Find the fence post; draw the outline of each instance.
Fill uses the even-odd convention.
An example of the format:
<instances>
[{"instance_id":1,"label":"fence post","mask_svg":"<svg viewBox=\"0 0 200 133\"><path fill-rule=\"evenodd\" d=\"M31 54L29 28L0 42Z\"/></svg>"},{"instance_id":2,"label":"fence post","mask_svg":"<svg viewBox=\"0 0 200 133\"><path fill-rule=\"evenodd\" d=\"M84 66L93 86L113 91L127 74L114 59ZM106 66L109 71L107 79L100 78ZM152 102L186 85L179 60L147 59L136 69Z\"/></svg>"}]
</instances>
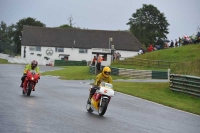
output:
<instances>
[{"instance_id":1,"label":"fence post","mask_svg":"<svg viewBox=\"0 0 200 133\"><path fill-rule=\"evenodd\" d=\"M168 69L168 81L170 81L170 69Z\"/></svg>"}]
</instances>

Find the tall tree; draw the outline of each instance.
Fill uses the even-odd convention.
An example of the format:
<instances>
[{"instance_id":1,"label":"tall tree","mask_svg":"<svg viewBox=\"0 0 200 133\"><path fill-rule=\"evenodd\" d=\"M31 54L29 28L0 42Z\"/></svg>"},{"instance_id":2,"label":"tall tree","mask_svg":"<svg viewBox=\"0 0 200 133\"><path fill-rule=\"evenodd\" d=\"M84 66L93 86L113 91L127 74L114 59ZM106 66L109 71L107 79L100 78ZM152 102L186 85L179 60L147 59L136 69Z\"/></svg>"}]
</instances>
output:
<instances>
[{"instance_id":1,"label":"tall tree","mask_svg":"<svg viewBox=\"0 0 200 133\"><path fill-rule=\"evenodd\" d=\"M20 53L21 49L21 39L23 31L23 25L32 26L46 27L47 26L43 23L39 21L38 22L35 18L27 17L29 18L24 18L20 20L18 20L20 21L16 23L15 26L14 41L16 45L17 43L17 53Z\"/></svg>"},{"instance_id":2,"label":"tall tree","mask_svg":"<svg viewBox=\"0 0 200 133\"><path fill-rule=\"evenodd\" d=\"M164 17L164 13L161 13L155 6L151 5L143 4L143 7L135 11L137 12L132 14L132 18L130 18L128 23L126 24L130 26L130 30L136 37L139 41L147 47L149 43L153 43L155 44L157 40L161 38L166 39L167 37L165 36L169 33L168 30L169 23L167 21L165 15Z\"/></svg>"},{"instance_id":3,"label":"tall tree","mask_svg":"<svg viewBox=\"0 0 200 133\"><path fill-rule=\"evenodd\" d=\"M2 21L0 24L0 52L2 52L7 53L11 47L11 46L13 42L13 36L14 26L13 24L9 26L8 27L6 23Z\"/></svg>"}]
</instances>

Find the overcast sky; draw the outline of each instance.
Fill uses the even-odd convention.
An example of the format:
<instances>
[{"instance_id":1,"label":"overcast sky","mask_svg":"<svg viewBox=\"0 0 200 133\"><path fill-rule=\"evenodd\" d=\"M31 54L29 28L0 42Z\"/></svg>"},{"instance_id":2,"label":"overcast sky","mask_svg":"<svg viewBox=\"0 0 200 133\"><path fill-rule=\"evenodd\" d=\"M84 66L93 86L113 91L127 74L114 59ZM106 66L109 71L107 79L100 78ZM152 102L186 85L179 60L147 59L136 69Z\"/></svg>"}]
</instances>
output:
<instances>
[{"instance_id":1,"label":"overcast sky","mask_svg":"<svg viewBox=\"0 0 200 133\"><path fill-rule=\"evenodd\" d=\"M125 24L130 20L128 19L131 18L132 14L136 12L136 9L142 8L142 4L151 4L158 8L160 12L164 13L167 20L170 25L169 27L169 33L167 36L169 40L173 40L178 38L179 36L196 34L198 26L200 27L200 0L0 0L0 21L4 21L8 25L17 23L21 19L29 17L35 18L43 23L48 27L55 27L59 26L63 24L70 24L68 19L71 15L73 18L74 27L78 27L83 28L99 30L128 30L129 26Z\"/></svg>"}]
</instances>

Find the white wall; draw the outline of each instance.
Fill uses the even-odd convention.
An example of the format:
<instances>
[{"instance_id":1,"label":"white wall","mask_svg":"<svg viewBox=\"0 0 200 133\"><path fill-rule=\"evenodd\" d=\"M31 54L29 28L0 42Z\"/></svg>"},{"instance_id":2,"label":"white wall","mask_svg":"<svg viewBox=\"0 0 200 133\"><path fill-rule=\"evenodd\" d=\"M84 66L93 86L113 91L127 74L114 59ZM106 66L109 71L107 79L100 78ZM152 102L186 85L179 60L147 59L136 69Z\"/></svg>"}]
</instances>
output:
<instances>
[{"instance_id":1,"label":"white wall","mask_svg":"<svg viewBox=\"0 0 200 133\"><path fill-rule=\"evenodd\" d=\"M85 60L87 61L91 61L93 58L94 54L91 53L95 51L94 49L88 49L88 52L86 53L79 53L79 49L77 48L64 48L64 52L55 52L55 47L41 47L41 51L31 51L29 50L29 46L26 46L26 59L31 60L36 60L40 63L38 64L47 64L52 63L53 65L54 60L58 60L62 58L58 56L60 55L58 54L64 54L71 55L68 58L68 60L79 61ZM138 54L138 52L127 51L117 50L115 51L118 52L121 54L121 58L132 57ZM110 65L111 59L111 55L107 55L107 61L102 61L102 65ZM53 50L53 54L52 56L48 56L46 53L46 50L49 48ZM23 58L24 54L24 46L22 46L21 49L21 58ZM45 56L51 59L48 60L44 59ZM42 54L42 56L37 56L37 54ZM34 55L29 54L31 53L34 53ZM105 50L104 48L102 51Z\"/></svg>"}]
</instances>

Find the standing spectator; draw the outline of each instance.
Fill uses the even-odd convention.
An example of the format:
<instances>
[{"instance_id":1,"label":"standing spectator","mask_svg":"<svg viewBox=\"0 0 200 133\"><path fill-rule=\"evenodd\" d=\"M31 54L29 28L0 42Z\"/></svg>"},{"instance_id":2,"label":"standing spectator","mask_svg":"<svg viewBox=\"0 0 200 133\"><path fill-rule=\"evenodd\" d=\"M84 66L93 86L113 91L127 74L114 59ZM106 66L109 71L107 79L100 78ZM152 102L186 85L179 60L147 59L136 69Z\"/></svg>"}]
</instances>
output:
<instances>
[{"instance_id":1,"label":"standing spectator","mask_svg":"<svg viewBox=\"0 0 200 133\"><path fill-rule=\"evenodd\" d=\"M95 55L92 61L92 64L90 65L95 66L97 59L97 57Z\"/></svg>"},{"instance_id":2,"label":"standing spectator","mask_svg":"<svg viewBox=\"0 0 200 133\"><path fill-rule=\"evenodd\" d=\"M176 38L175 41L175 47L178 47L178 42Z\"/></svg>"},{"instance_id":3,"label":"standing spectator","mask_svg":"<svg viewBox=\"0 0 200 133\"><path fill-rule=\"evenodd\" d=\"M101 63L102 59L100 55L98 54L97 53L98 58L97 56L97 64L96 65L97 69L97 73L95 74L98 74L100 72L101 68Z\"/></svg>"},{"instance_id":4,"label":"standing spectator","mask_svg":"<svg viewBox=\"0 0 200 133\"><path fill-rule=\"evenodd\" d=\"M113 56L113 61L116 60L116 53L114 53Z\"/></svg>"},{"instance_id":5,"label":"standing spectator","mask_svg":"<svg viewBox=\"0 0 200 133\"><path fill-rule=\"evenodd\" d=\"M182 46L182 40L179 36L179 47Z\"/></svg>"},{"instance_id":6,"label":"standing spectator","mask_svg":"<svg viewBox=\"0 0 200 133\"><path fill-rule=\"evenodd\" d=\"M116 55L117 56L117 60L120 60L121 55L118 51Z\"/></svg>"},{"instance_id":7,"label":"standing spectator","mask_svg":"<svg viewBox=\"0 0 200 133\"><path fill-rule=\"evenodd\" d=\"M174 47L174 43L172 39L169 47L173 48Z\"/></svg>"}]
</instances>

